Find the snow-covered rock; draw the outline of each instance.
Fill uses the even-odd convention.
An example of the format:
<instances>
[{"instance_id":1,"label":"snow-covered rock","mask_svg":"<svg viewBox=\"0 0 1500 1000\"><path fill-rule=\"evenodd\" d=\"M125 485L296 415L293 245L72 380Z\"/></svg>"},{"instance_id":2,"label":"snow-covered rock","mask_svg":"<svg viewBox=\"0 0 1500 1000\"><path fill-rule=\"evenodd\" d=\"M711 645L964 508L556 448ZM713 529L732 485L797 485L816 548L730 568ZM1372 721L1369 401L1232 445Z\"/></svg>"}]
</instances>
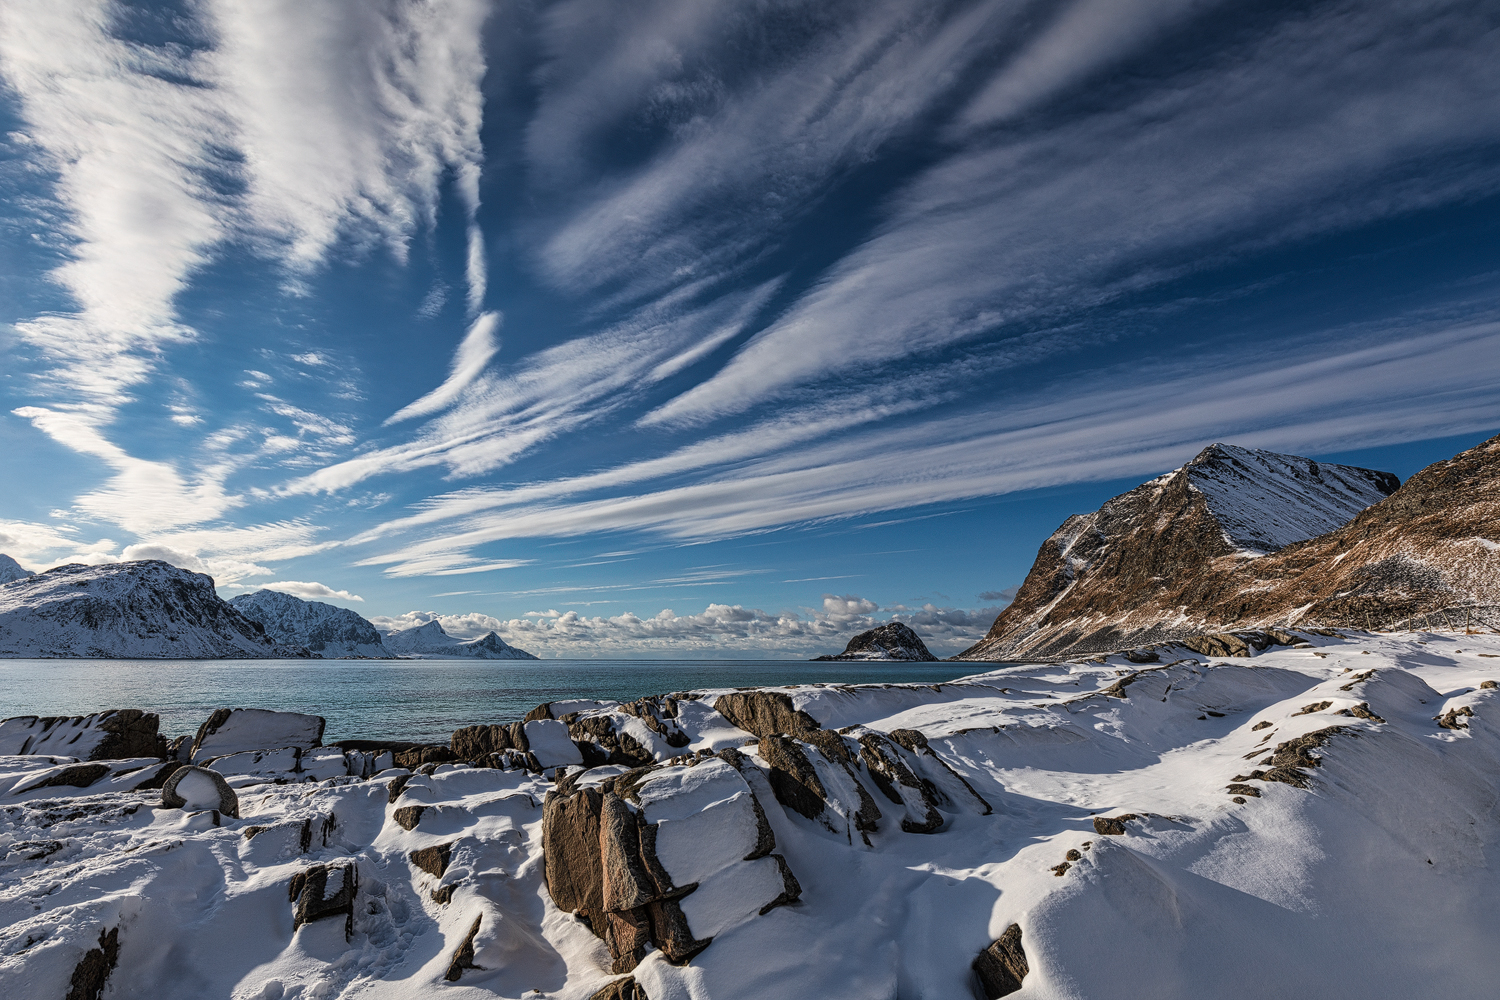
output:
<instances>
[{"instance_id":1,"label":"snow-covered rock","mask_svg":"<svg viewBox=\"0 0 1500 1000\"><path fill-rule=\"evenodd\" d=\"M817 661L844 660L870 660L937 661L919 637L908 625L894 621L885 625L858 634L851 639L842 653L835 655L823 655L813 659Z\"/></svg>"},{"instance_id":2,"label":"snow-covered rock","mask_svg":"<svg viewBox=\"0 0 1500 1000\"><path fill-rule=\"evenodd\" d=\"M166 751L165 740L158 735L159 718L156 714L129 709L106 711L78 717L47 717L23 716L0 720L0 754L64 754L84 760L103 760L142 756L163 756Z\"/></svg>"},{"instance_id":3,"label":"snow-covered rock","mask_svg":"<svg viewBox=\"0 0 1500 1000\"><path fill-rule=\"evenodd\" d=\"M326 658L350 658L355 657L388 658L394 655L386 649L375 626L354 611L315 601L308 601L276 591L262 590L233 597L228 603L247 618L260 624L270 638L279 643L305 647L311 652Z\"/></svg>"},{"instance_id":4,"label":"snow-covered rock","mask_svg":"<svg viewBox=\"0 0 1500 1000\"><path fill-rule=\"evenodd\" d=\"M221 756L243 752L288 748L306 751L320 746L325 724L323 717L262 709L222 708L215 711L200 727L193 742L190 757L191 763L198 764Z\"/></svg>"},{"instance_id":5,"label":"snow-covered rock","mask_svg":"<svg viewBox=\"0 0 1500 1000\"><path fill-rule=\"evenodd\" d=\"M422 626L384 633L383 640L385 648L399 657L438 659L457 659L464 658L537 660L535 655L507 644L494 632L473 640L462 641L448 635L435 618Z\"/></svg>"},{"instance_id":6,"label":"snow-covered rock","mask_svg":"<svg viewBox=\"0 0 1500 1000\"><path fill-rule=\"evenodd\" d=\"M13 558L0 552L0 585L35 575L30 571L26 570L17 563Z\"/></svg>"},{"instance_id":7,"label":"snow-covered rock","mask_svg":"<svg viewBox=\"0 0 1500 1000\"><path fill-rule=\"evenodd\" d=\"M758 691L679 691L667 717L688 740L677 756L643 765L569 766L555 773L441 762L409 771L333 773L334 747L291 755L327 761L330 777L230 775L242 816L161 807L160 765L149 759L85 762L58 753L0 758L0 996L66 996L89 960L107 997L440 997L466 986L490 996L759 998L788 995L832 998L1018 996L1489 996L1500 973L1500 954L1486 946L1500 920L1500 876L1491 862L1500 833L1500 634L1456 631L1395 635L1298 633L1299 643L1225 661L1171 646L1145 667L1124 659L1013 666L939 685L803 685ZM521 736L615 714L638 718L610 703L555 702L515 722ZM720 702L752 725L795 722L795 732L757 737L714 709ZM184 778L194 806L210 806L219 785Z\"/></svg>"},{"instance_id":8,"label":"snow-covered rock","mask_svg":"<svg viewBox=\"0 0 1500 1000\"><path fill-rule=\"evenodd\" d=\"M0 657L55 658L60 657L174 659L307 657L306 649L274 642L257 626L217 596L212 578L153 560L96 565L68 564L0 586Z\"/></svg>"}]
</instances>

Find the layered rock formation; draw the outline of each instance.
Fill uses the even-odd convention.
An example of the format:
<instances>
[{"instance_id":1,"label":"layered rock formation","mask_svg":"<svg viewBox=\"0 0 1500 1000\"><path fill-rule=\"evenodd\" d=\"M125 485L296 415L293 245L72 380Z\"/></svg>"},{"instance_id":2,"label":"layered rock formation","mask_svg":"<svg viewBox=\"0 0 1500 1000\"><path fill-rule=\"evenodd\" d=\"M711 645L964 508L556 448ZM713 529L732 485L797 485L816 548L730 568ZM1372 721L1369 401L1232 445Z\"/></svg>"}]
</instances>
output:
<instances>
[{"instance_id":1,"label":"layered rock formation","mask_svg":"<svg viewBox=\"0 0 1500 1000\"><path fill-rule=\"evenodd\" d=\"M280 643L305 647L314 654L327 658L350 658L354 657L389 658L395 656L385 647L375 626L352 610L314 601L307 601L276 591L263 590L234 597L228 603L246 617L262 626L267 636Z\"/></svg>"},{"instance_id":2,"label":"layered rock formation","mask_svg":"<svg viewBox=\"0 0 1500 1000\"><path fill-rule=\"evenodd\" d=\"M264 630L218 597L212 578L153 560L90 566L72 563L0 586L0 657L177 658L281 658L310 656L305 648L279 643L264 634Z\"/></svg>"},{"instance_id":3,"label":"layered rock formation","mask_svg":"<svg viewBox=\"0 0 1500 1000\"><path fill-rule=\"evenodd\" d=\"M814 661L883 660L912 661L934 661L938 659L927 648L919 636L908 626L901 622L893 621L883 626L860 633L851 639L842 654L817 656Z\"/></svg>"},{"instance_id":4,"label":"layered rock formation","mask_svg":"<svg viewBox=\"0 0 1500 1000\"><path fill-rule=\"evenodd\" d=\"M1201 633L1289 626L1383 628L1414 624L1445 627L1483 621L1500 625L1500 437L1423 470L1391 494L1350 515L1352 519L1315 537L1288 540L1288 525L1314 526L1337 514L1336 497L1353 507L1393 482L1386 474L1284 459L1308 464L1305 475L1283 476L1277 484L1278 505L1234 500L1233 480L1220 474L1204 489L1199 468L1243 462L1220 446L1206 451L1192 464L1108 502L1095 514L1070 518L1044 545L1015 602L1000 614L987 637L957 659L1055 659L1182 639ZM1307 478L1342 484L1322 492L1298 491ZM1263 497L1270 492L1262 482L1239 482L1243 493ZM1256 554L1254 540L1282 545L1269 554Z\"/></svg>"},{"instance_id":5,"label":"layered rock formation","mask_svg":"<svg viewBox=\"0 0 1500 1000\"><path fill-rule=\"evenodd\" d=\"M394 654L403 657L434 659L504 659L537 660L535 655L507 644L493 631L477 639L464 641L449 636L435 618L422 626L384 633L383 639L384 647Z\"/></svg>"}]
</instances>

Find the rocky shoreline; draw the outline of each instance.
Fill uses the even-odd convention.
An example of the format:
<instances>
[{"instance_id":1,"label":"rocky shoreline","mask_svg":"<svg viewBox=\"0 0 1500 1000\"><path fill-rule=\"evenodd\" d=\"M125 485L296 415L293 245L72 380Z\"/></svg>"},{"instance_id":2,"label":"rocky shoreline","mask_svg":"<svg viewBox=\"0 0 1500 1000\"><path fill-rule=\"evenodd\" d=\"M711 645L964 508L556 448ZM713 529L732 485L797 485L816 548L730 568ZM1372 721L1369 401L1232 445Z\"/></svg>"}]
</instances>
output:
<instances>
[{"instance_id":1,"label":"rocky shoreline","mask_svg":"<svg viewBox=\"0 0 1500 1000\"><path fill-rule=\"evenodd\" d=\"M241 997L425 996L459 984L513 997L767 997L795 977L811 996L1056 994L1063 982L1096 996L1148 941L1153 957L1130 981L1180 985L1207 996L1222 971L1210 958L1251 939L1274 944L1281 960L1252 969L1246 985L1269 996L1334 982L1317 969L1332 940L1299 914L1316 911L1386 954L1365 957L1398 984L1421 966L1427 985L1464 995L1495 963L1454 949L1436 923L1416 928L1402 915L1497 898L1492 874L1464 860L1497 833L1496 735L1488 722L1500 693L1500 634L1390 634L1320 631L1221 634L1058 665L1011 667L941 685L804 685L770 689L684 691L622 703L573 700L540 705L521 719L458 729L445 745L371 739L325 742L319 717L253 709L218 709L189 737L166 738L149 713L125 710L67 719L24 717L0 721L0 992L10 995ZM1315 864L1287 863L1286 836L1345 845ZM1415 802L1463 803L1456 823L1411 820ZM1421 866L1423 879L1389 876L1403 865Z\"/></svg>"}]
</instances>

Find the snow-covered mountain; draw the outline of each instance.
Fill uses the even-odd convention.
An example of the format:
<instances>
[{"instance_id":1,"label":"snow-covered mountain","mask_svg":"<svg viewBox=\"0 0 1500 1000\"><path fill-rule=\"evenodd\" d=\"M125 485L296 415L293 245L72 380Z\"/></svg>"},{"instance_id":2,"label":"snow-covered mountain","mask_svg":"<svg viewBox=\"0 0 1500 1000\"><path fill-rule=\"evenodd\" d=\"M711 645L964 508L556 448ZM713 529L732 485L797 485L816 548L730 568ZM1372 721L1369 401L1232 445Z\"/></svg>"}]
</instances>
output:
<instances>
[{"instance_id":1,"label":"snow-covered mountain","mask_svg":"<svg viewBox=\"0 0 1500 1000\"><path fill-rule=\"evenodd\" d=\"M1094 513L1070 517L1041 547L1033 567L1013 602L1000 614L985 639L956 658L1014 660L1112 650L1202 629L1196 618L1174 629L1162 625L1172 614L1159 606L1163 593L1172 593L1222 560L1236 565L1335 529L1398 489L1399 479L1385 472L1316 462L1302 457L1214 444L1180 468L1110 500Z\"/></svg>"},{"instance_id":2,"label":"snow-covered mountain","mask_svg":"<svg viewBox=\"0 0 1500 1000\"><path fill-rule=\"evenodd\" d=\"M1159 480L1109 502L1098 514L1069 520L1044 546L1014 605L1002 612L986 638L958 659L1057 659L1082 653L1124 649L1202 633L1299 625L1333 628L1500 628L1500 439L1499 435L1448 460L1433 464L1338 528L1258 557L1213 544L1220 531L1208 504L1173 506Z\"/></svg>"},{"instance_id":3,"label":"snow-covered mountain","mask_svg":"<svg viewBox=\"0 0 1500 1000\"><path fill-rule=\"evenodd\" d=\"M507 644L492 631L477 639L462 641L448 635L436 619L421 626L383 633L384 648L401 657L440 659L459 659L463 658L537 660L535 655Z\"/></svg>"},{"instance_id":4,"label":"snow-covered mountain","mask_svg":"<svg viewBox=\"0 0 1500 1000\"><path fill-rule=\"evenodd\" d=\"M932 655L919 636L908 626L900 622L891 622L886 625L857 634L849 642L843 652L837 655L825 655L814 658L815 661L874 660L919 661L934 661L938 658Z\"/></svg>"},{"instance_id":5,"label":"snow-covered mountain","mask_svg":"<svg viewBox=\"0 0 1500 1000\"><path fill-rule=\"evenodd\" d=\"M153 560L96 565L68 564L0 586L0 657L171 658L281 658L309 656L305 648L276 643L261 629L217 596L212 578Z\"/></svg>"},{"instance_id":6,"label":"snow-covered mountain","mask_svg":"<svg viewBox=\"0 0 1500 1000\"><path fill-rule=\"evenodd\" d=\"M950 682L698 690L628 702L567 701L453 732L450 743L403 756L317 745L317 717L218 711L202 729L232 737L195 770L155 759L80 761L57 751L0 758L0 997L309 998L551 997L572 1000L942 998L1490 997L1500 976L1500 869L1493 861L1500 836L1500 635L1454 633L1299 635L1300 645L1227 662L1174 647L1144 670L1120 657L1056 666L1014 666Z\"/></svg>"},{"instance_id":7,"label":"snow-covered mountain","mask_svg":"<svg viewBox=\"0 0 1500 1000\"><path fill-rule=\"evenodd\" d=\"M381 635L372 624L354 611L315 601L308 601L277 591L264 590L233 597L228 603L246 617L263 625L267 635L277 642L302 646L325 658L369 657L388 658L395 656L383 645Z\"/></svg>"},{"instance_id":8,"label":"snow-covered mountain","mask_svg":"<svg viewBox=\"0 0 1500 1000\"><path fill-rule=\"evenodd\" d=\"M0 585L34 575L31 571L25 570L10 556L0 553Z\"/></svg>"}]
</instances>

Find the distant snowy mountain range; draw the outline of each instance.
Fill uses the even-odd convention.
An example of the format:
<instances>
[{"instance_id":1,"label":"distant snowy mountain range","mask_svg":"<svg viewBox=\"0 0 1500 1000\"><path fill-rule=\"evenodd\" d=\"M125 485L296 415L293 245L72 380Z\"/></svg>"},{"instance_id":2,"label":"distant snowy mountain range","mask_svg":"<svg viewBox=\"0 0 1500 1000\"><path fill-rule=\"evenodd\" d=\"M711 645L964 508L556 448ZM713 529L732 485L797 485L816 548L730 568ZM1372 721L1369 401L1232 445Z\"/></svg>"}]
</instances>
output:
<instances>
[{"instance_id":1,"label":"distant snowy mountain range","mask_svg":"<svg viewBox=\"0 0 1500 1000\"><path fill-rule=\"evenodd\" d=\"M436 619L421 626L402 630L391 631L384 634L384 647L397 656L430 659L504 659L537 660L535 655L507 644L493 631L477 639L465 641L449 636Z\"/></svg>"},{"instance_id":2,"label":"distant snowy mountain range","mask_svg":"<svg viewBox=\"0 0 1500 1000\"><path fill-rule=\"evenodd\" d=\"M69 564L0 585L0 657L193 659L204 658L296 658L310 655L304 647L276 642L260 627L218 597L211 577L177 568L159 560L93 565Z\"/></svg>"},{"instance_id":3,"label":"distant snowy mountain range","mask_svg":"<svg viewBox=\"0 0 1500 1000\"><path fill-rule=\"evenodd\" d=\"M228 603L245 616L263 626L267 634L279 642L303 646L313 653L329 658L363 657L386 658L393 656L382 643L382 637L372 624L354 611L320 602L303 600L278 591L262 590L233 598Z\"/></svg>"},{"instance_id":4,"label":"distant snowy mountain range","mask_svg":"<svg viewBox=\"0 0 1500 1000\"><path fill-rule=\"evenodd\" d=\"M11 558L0 553L0 658L124 658L163 659L236 658L335 658L538 659L528 652L508 645L493 632L467 642L447 635L437 622L383 636L371 623L351 610L274 591L257 591L226 602L217 595L212 578L153 560L99 565L67 564L36 575L23 569Z\"/></svg>"}]
</instances>

